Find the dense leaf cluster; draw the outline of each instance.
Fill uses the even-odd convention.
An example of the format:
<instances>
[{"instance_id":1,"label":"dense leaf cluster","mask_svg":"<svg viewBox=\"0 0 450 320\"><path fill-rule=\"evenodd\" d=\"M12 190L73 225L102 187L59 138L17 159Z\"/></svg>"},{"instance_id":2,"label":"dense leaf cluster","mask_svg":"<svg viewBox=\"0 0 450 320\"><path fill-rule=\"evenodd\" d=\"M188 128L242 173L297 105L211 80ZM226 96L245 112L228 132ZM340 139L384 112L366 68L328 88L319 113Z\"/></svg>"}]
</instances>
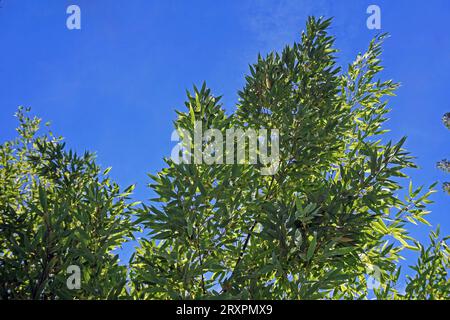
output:
<instances>
[{"instance_id":1,"label":"dense leaf cluster","mask_svg":"<svg viewBox=\"0 0 450 320\"><path fill-rule=\"evenodd\" d=\"M18 113L20 123L18 139L0 146L0 295L3 299L114 298L152 299L200 299L223 298L262 299L362 299L371 297L370 278L377 281L373 294L380 299L449 299L449 248L438 232L430 234L431 244L426 248L408 234L410 224L426 223L427 205L434 186L427 189L410 184L406 197L400 197L401 185L405 185L405 168L416 168L413 159L403 147L405 137L397 142L383 142L388 100L398 85L391 81L379 81L382 36L372 40L368 49L344 70L336 64L334 39L327 31L331 20L310 18L299 43L258 59L251 67L234 113L227 115L220 102L205 85L188 94L185 113L179 110L175 128L193 134L195 123L201 122L203 128L215 128L224 132L229 128L278 129L280 133L280 163L275 175L261 175L261 166L246 162L237 164L178 164L166 158L167 167L152 177L151 188L157 197L139 207L128 200L133 187L121 191L95 163L90 153L81 156L65 151L64 143L51 135L35 136L40 120L28 118L21 109ZM128 266L120 265L114 250L141 228L146 232L132 256ZM404 289L399 288L400 274L399 261L407 250L418 250L419 259ZM83 275L81 289L72 291L66 288L66 267L79 264Z\"/></svg>"},{"instance_id":2,"label":"dense leaf cluster","mask_svg":"<svg viewBox=\"0 0 450 320\"><path fill-rule=\"evenodd\" d=\"M398 262L404 250L420 250L420 245L408 235L406 226L411 223L427 223L425 206L432 192L410 186L408 196L402 201L397 194L404 169L415 167L410 156L402 147L405 140L383 144L379 136L386 132L381 128L388 110L386 96L392 95L398 85L390 81L381 81L375 78L381 70L380 59L382 36L372 41L366 53L359 55L346 71L337 66L335 59L334 38L326 32L331 20L310 18L301 42L285 48L281 54L272 53L251 66L235 112L227 117L217 98L204 86L188 97L187 112L180 114L174 126L192 131L195 121L203 121L203 128L212 126L221 130L231 127L260 128L277 128L280 132L280 168L274 176L262 176L256 165L178 165L167 159L167 167L153 178L152 188L158 195L159 206L146 207L138 213L140 223L151 232L134 255L131 264L133 284L138 298L274 298L278 299L363 298L368 296L367 276L375 276L381 285L374 292L378 298L411 297L410 293L400 292L390 284L399 278ZM448 268L448 249L444 249L442 263ZM406 290L415 290L412 284Z\"/></svg>"},{"instance_id":3,"label":"dense leaf cluster","mask_svg":"<svg viewBox=\"0 0 450 320\"><path fill-rule=\"evenodd\" d=\"M116 298L124 293L126 281L126 266L119 266L117 254L113 254L112 250L131 237L135 228L131 222L131 204L126 200L132 191L132 187L122 192L95 163L93 155L87 152L82 156L64 150L64 143L59 139L51 135L36 136L40 120L36 118L30 119L21 108L17 114L20 124L18 129L19 139L0 145L0 297L4 299L25 299ZM71 265L78 265L82 271L81 290L69 291L67 285L67 268Z\"/></svg>"}]
</instances>

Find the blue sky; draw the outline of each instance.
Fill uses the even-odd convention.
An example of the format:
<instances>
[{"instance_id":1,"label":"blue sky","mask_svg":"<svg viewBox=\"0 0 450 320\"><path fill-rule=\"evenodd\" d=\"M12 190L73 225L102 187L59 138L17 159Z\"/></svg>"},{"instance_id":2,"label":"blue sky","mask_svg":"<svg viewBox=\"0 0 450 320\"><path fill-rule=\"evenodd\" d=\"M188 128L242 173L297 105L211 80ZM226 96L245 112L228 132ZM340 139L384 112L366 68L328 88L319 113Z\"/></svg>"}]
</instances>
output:
<instances>
[{"instance_id":1,"label":"blue sky","mask_svg":"<svg viewBox=\"0 0 450 320\"><path fill-rule=\"evenodd\" d=\"M266 53L298 40L308 15L335 17L331 32L336 36L340 62L345 66L360 52L365 50L369 41L378 32L366 28L367 6L375 3L381 7L382 30L392 35L384 46L383 63L386 67L383 76L401 82L402 86L390 103L392 110L386 128L393 130L388 137L394 139L408 135L407 147L417 159L421 169L409 172L415 184L429 184L450 178L435 168L436 161L450 156L450 134L441 123L441 116L450 109L449 97L450 71L450 37L448 33L450 17L450 0L413 1L313 0L308 1L294 0L193 1L105 0L1 0L0 5L0 37L1 41L0 70L0 142L15 137L16 120L13 115L19 105L30 106L35 114L52 123L52 131L65 137L69 147L79 151L96 151L100 165L114 167L111 176L122 185L137 184L136 199L150 199L153 193L145 186L149 181L145 173L155 173L163 167L162 157L169 156L173 143L170 139L176 109L184 109L185 90L205 80L216 95L224 95L225 108L231 112L237 99L237 90L243 86L249 63L255 62L258 53ZM441 224L443 234L450 234L449 198L438 187L440 191L431 198L436 201L429 219L433 225ZM66 25L66 7L75 3L81 8L82 30L67 30ZM428 229L413 229L413 235L424 240ZM123 255L125 260L131 250L129 246Z\"/></svg>"}]
</instances>

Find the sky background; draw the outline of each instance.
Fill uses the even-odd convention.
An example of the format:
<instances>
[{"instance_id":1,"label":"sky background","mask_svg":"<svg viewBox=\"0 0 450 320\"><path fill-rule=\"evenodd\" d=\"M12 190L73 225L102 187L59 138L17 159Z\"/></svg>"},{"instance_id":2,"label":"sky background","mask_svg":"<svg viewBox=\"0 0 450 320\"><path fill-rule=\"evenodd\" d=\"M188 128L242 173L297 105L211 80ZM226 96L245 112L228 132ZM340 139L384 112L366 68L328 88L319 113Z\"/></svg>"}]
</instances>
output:
<instances>
[{"instance_id":1,"label":"sky background","mask_svg":"<svg viewBox=\"0 0 450 320\"><path fill-rule=\"evenodd\" d=\"M175 109L184 110L185 90L205 81L216 95L224 95L223 101L227 112L233 112L237 98L237 91L242 88L249 64L255 62L258 53L265 54L298 40L308 15L335 17L330 32L337 37L336 47L340 50L339 61L344 67L360 52L365 50L371 38L380 31L366 28L367 7L374 3L381 8L381 31L390 33L391 37L384 46L383 63L386 67L382 79L394 79L402 84L395 97L390 100L390 119L385 128L392 130L386 138L397 140L408 135L406 146L416 158L421 170L409 171L415 185L428 184L450 178L436 168L436 161L450 156L450 132L442 125L441 116L450 109L449 97L450 87L450 0L413 1L315 0L308 1L294 0L188 1L108 0L1 0L0 5L0 143L15 137L17 122L13 115L19 105L31 107L33 113L52 123L52 131L65 137L68 147L81 152L88 150L97 152L99 163L104 167L112 166L111 176L123 186L137 184L135 198L142 200L154 196L146 186L150 181L145 173L157 173L164 165L162 158L169 155L174 143L170 141ZM429 220L435 226L440 223L443 234L450 234L450 198L443 193L439 184L439 192L431 197L436 203L430 206ZM81 9L81 30L68 30L66 26L66 7L76 3ZM424 240L429 228L412 228L412 235ZM133 244L128 244L121 254L124 261L131 253Z\"/></svg>"}]
</instances>

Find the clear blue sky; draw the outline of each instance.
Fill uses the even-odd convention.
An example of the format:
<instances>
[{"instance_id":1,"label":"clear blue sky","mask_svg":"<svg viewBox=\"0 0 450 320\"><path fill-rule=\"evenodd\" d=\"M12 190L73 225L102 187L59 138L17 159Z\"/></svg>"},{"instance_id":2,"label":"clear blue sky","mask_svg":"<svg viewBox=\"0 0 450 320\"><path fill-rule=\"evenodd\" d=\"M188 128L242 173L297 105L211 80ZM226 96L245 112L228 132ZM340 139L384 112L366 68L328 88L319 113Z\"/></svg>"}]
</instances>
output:
<instances>
[{"instance_id":1,"label":"clear blue sky","mask_svg":"<svg viewBox=\"0 0 450 320\"><path fill-rule=\"evenodd\" d=\"M337 46L341 51L339 60L346 65L361 51L365 50L369 41L378 31L366 29L366 8L371 3L381 7L382 29L393 36L386 43L383 57L384 79L391 78L402 83L397 97L391 99L391 118L386 127L392 130L388 137L395 139L408 135L407 147L416 157L422 169L410 172L415 184L428 184L450 178L435 168L436 161L450 156L450 132L441 125L441 116L450 109L450 0L410 1L368 1L356 0L334 1L329 0L235 1L65 0L1 0L0 5L0 142L15 137L16 120L13 115L19 105L30 106L35 114L52 122L52 131L65 137L69 147L82 151L86 150L97 151L100 165L113 167L111 174L122 186L137 183L136 199L147 199L153 196L146 185L149 181L145 173L155 173L163 167L162 157L169 156L173 143L169 140L176 109L184 109L185 90L205 80L217 95L223 94L226 110L232 111L250 63L255 62L257 54L277 50L298 39L308 15L335 16L331 32L337 36ZM433 197L437 204L429 206L433 213L428 217L434 226L440 223L444 234L450 234L450 198L439 190ZM69 31L66 27L66 9L72 3L81 7L82 29ZM413 234L423 240L428 230L420 231L413 229ZM123 255L125 259L131 250L129 246Z\"/></svg>"}]
</instances>

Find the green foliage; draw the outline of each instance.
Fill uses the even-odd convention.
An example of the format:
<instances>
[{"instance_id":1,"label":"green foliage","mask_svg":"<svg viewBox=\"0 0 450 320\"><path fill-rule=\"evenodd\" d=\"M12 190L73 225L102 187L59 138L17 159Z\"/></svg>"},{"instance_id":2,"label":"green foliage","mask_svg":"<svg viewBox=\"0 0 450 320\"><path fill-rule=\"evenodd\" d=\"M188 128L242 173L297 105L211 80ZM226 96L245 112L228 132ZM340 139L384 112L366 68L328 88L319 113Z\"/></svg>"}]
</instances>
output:
<instances>
[{"instance_id":1,"label":"green foliage","mask_svg":"<svg viewBox=\"0 0 450 320\"><path fill-rule=\"evenodd\" d=\"M416 265L411 267L417 273L412 277L408 277L408 283L405 294L401 297L408 299L449 299L450 295L450 283L449 279L450 261L450 249L447 243L449 236L443 239L439 239L439 229L435 232L431 232L430 237L430 245L426 249L420 244L418 244L420 251L420 256Z\"/></svg>"},{"instance_id":2,"label":"green foliage","mask_svg":"<svg viewBox=\"0 0 450 320\"><path fill-rule=\"evenodd\" d=\"M443 160L442 160L437 163L437 167L445 172L450 173L450 161L449 161L445 159ZM449 130L450 128L450 113L445 113L442 119L444 126L446 126ZM450 196L450 182L444 182L443 187L443 188Z\"/></svg>"},{"instance_id":3,"label":"green foliage","mask_svg":"<svg viewBox=\"0 0 450 320\"><path fill-rule=\"evenodd\" d=\"M220 104L220 97L214 97L205 85L188 95L187 112L179 112L175 127L193 132L194 121L202 121L203 127L224 130L231 127L260 128L277 128L280 132L280 168L274 176L261 175L258 166L249 164L231 165L177 164L166 158L167 167L153 177L151 188L156 192L158 205L145 207L138 212L139 221L149 232L148 238L143 239L131 262L131 276L135 298L152 298L203 299L207 298L280 299L360 299L368 297L367 278L376 271L381 286L374 292L378 298L403 297L394 287L400 276L398 264L404 250L418 250L422 252L419 269L428 258L427 253L408 233L407 225L427 222L424 217L429 213L425 208L434 185L427 189L410 187L404 201L399 196L400 184L406 177L404 169L415 168L412 158L403 148L405 138L395 143L382 143L382 137L388 100L398 85L391 81L382 81L375 78L383 68L380 64L381 45L384 35L373 40L364 54L360 54L345 72L336 65L334 39L326 32L331 20L310 18L300 42L284 49L282 53L271 53L251 66L235 112L228 117ZM436 298L449 297L441 281L449 282L441 272L439 280L422 287L414 277L409 281L407 298L431 297ZM430 295L429 286L441 294Z\"/></svg>"},{"instance_id":4,"label":"green foliage","mask_svg":"<svg viewBox=\"0 0 450 320\"><path fill-rule=\"evenodd\" d=\"M442 119L444 125L449 129L450 129L450 112L449 112L445 114L444 115Z\"/></svg>"},{"instance_id":5,"label":"green foliage","mask_svg":"<svg viewBox=\"0 0 450 320\"><path fill-rule=\"evenodd\" d=\"M280 133L280 165L275 175L261 175L261 164L251 164L248 158L242 164L176 164L172 159L165 159L167 166L152 178L151 188L158 197L138 208L128 201L133 186L123 191L108 178L109 169L102 172L89 152L81 156L65 149L63 142L51 134L37 136L40 119L29 119L21 108L17 114L20 122L18 139L1 144L0 152L0 298L5 299L100 299L121 298L153 299L365 299L372 296L367 282L371 276L381 284L372 293L379 299L449 299L449 249L445 239L439 240L438 232L430 234L431 244L427 249L408 234L411 224L428 224L426 206L434 187L416 187L410 182L407 192L400 187L407 184L405 169L417 167L404 147L405 137L396 142L383 142L388 100L398 86L395 82L379 80L382 35L373 40L366 51L344 70L337 65L333 37L327 33L331 20L310 18L300 41L278 53L271 53L251 66L235 112L227 116L218 98L204 85L188 95L185 112L178 111L175 127L180 132L194 133L194 124L201 121L203 129L215 128L223 132L231 128L278 129ZM149 233L139 241L128 266L119 265L115 250L142 227ZM400 275L399 261L407 250L416 250L420 256L403 291L399 291ZM81 289L69 290L66 285L68 265L79 265L82 273Z\"/></svg>"},{"instance_id":6,"label":"green foliage","mask_svg":"<svg viewBox=\"0 0 450 320\"><path fill-rule=\"evenodd\" d=\"M64 143L50 134L36 137L40 120L28 118L23 109L19 109L17 116L20 122L18 139L2 144L0 148L0 295L1 299L21 299L116 298L125 294L124 287L126 280L126 266L118 265L118 256L111 252L132 236L133 228L130 218L130 205L126 201L133 187L121 192L118 185L110 181L106 172L102 173L94 161L92 154L86 153L82 156L64 150ZM76 265L80 267L83 284L79 290L69 290L65 282L69 276L66 272L69 265Z\"/></svg>"}]
</instances>

